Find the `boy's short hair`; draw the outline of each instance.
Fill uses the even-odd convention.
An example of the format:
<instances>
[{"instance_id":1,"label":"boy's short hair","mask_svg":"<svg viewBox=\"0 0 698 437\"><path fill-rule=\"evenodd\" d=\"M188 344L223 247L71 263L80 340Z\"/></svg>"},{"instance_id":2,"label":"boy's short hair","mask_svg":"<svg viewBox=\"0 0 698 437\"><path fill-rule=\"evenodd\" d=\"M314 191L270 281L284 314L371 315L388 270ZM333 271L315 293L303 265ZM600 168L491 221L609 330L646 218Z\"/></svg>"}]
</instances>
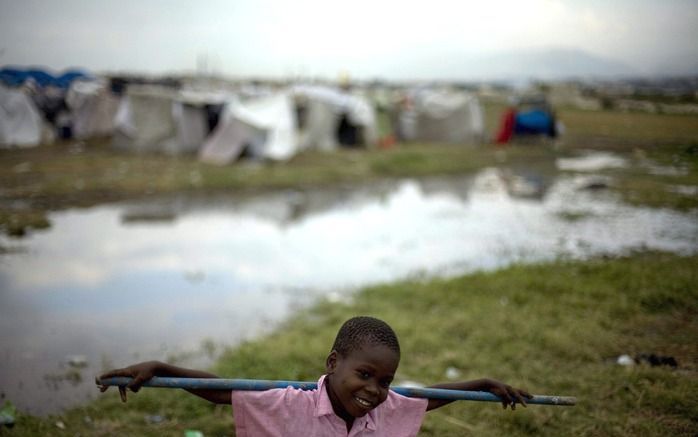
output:
<instances>
[{"instance_id":1,"label":"boy's short hair","mask_svg":"<svg viewBox=\"0 0 698 437\"><path fill-rule=\"evenodd\" d=\"M367 316L358 316L347 320L341 327L338 332L332 348L344 357L353 351L359 349L365 345L381 345L387 347L400 355L400 346L396 334L388 324L381 320Z\"/></svg>"}]
</instances>

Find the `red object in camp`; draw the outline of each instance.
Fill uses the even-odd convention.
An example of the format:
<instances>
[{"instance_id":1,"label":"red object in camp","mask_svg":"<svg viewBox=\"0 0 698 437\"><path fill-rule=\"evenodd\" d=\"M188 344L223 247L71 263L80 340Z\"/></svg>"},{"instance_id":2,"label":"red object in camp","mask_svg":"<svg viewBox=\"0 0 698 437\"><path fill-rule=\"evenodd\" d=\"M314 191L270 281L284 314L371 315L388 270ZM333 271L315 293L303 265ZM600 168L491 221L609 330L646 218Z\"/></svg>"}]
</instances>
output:
<instances>
[{"instance_id":1,"label":"red object in camp","mask_svg":"<svg viewBox=\"0 0 698 437\"><path fill-rule=\"evenodd\" d=\"M394 135L390 134L383 137L378 140L378 147L382 149L389 149L394 147L396 143L396 140Z\"/></svg>"},{"instance_id":2,"label":"red object in camp","mask_svg":"<svg viewBox=\"0 0 698 437\"><path fill-rule=\"evenodd\" d=\"M498 144L503 144L508 143L511 138L513 134L514 127L515 121L515 113L514 109L510 108L506 110L501 119L501 123L495 141Z\"/></svg>"}]
</instances>

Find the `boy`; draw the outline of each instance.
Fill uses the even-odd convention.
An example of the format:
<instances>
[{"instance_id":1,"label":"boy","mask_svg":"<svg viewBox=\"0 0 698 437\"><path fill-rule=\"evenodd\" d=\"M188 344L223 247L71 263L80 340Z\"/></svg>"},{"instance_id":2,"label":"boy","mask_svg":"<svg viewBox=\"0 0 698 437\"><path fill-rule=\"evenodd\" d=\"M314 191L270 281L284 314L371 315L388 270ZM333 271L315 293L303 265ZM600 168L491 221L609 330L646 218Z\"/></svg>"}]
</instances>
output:
<instances>
[{"instance_id":1,"label":"boy","mask_svg":"<svg viewBox=\"0 0 698 437\"><path fill-rule=\"evenodd\" d=\"M388 390L400 361L400 347L394 331L384 321L364 316L350 319L341 326L326 362L326 374L320 377L317 390L305 391L291 388L262 391L234 391L230 393L217 390L187 390L194 394L215 403L232 404L237 436L365 436L415 436L419 430L424 413L452 402L445 400L408 398ZM135 378L128 387L119 387L122 400L126 402L126 388L137 392L143 383L154 376L201 378L218 378L213 374L152 361L108 372L99 378L122 376ZM475 391L488 391L502 398L504 408L520 403L525 406L528 393L491 379L482 379L472 381L440 384L430 386L434 388ZM108 387L103 386L99 388L103 393Z\"/></svg>"}]
</instances>

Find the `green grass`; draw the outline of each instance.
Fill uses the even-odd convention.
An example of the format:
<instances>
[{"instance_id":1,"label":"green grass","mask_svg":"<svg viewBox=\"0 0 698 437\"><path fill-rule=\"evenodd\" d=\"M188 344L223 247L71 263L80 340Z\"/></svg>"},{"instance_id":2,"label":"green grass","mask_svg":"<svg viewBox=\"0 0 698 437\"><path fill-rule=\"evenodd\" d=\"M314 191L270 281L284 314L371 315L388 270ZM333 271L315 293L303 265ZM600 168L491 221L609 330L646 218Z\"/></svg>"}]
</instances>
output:
<instances>
[{"instance_id":1,"label":"green grass","mask_svg":"<svg viewBox=\"0 0 698 437\"><path fill-rule=\"evenodd\" d=\"M694 115L675 115L606 111L587 111L568 109L558 111L558 116L565 126L565 140L571 144L582 145L587 144L589 148L598 146L616 148L659 146L667 144L683 144L695 142L698 138L698 124Z\"/></svg>"},{"instance_id":2,"label":"green grass","mask_svg":"<svg viewBox=\"0 0 698 437\"><path fill-rule=\"evenodd\" d=\"M639 253L625 258L515 266L493 273L477 273L451 279L420 280L381 285L359 291L348 304L321 302L290 320L272 334L226 352L212 370L225 377L314 380L323 370L324 360L339 325L354 314L369 314L388 320L400 337L403 353L396 384L405 379L429 384L444 381L447 367L459 368L463 379L491 376L528 389L533 393L577 396L577 407L532 406L504 412L498 404L459 402L427 414L420 436L478 436L570 435L581 436L694 436L698 430L698 345L694 339L698 326L698 258L655 253ZM184 393L146 388L122 405L116 392L106 393L99 401L71 411L59 418L41 419L22 415L11 435L183 435L184 429L198 429L208 436L233 434L229 407L215 407ZM617 355L649 353L675 356L680 368L640 366L629 368L614 364ZM147 424L146 415L164 415L168 420L158 425ZM63 432L54 426L59 419L66 425Z\"/></svg>"}]
</instances>

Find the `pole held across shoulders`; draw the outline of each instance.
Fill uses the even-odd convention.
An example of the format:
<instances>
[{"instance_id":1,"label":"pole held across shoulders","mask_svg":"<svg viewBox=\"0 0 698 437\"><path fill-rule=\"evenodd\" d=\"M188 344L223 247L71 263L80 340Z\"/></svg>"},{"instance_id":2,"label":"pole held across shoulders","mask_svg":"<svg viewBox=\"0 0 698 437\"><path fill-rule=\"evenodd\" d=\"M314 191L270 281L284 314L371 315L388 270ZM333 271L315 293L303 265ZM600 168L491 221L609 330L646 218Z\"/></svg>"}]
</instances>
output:
<instances>
[{"instance_id":1,"label":"pole held across shoulders","mask_svg":"<svg viewBox=\"0 0 698 437\"><path fill-rule=\"evenodd\" d=\"M209 378L154 377L144 383L143 387L176 388L197 390L229 390L262 391L271 389L292 387L303 390L312 390L317 389L317 382L288 381L280 380L229 379ZM393 392L409 397L448 400L464 400L490 402L503 402L498 396L488 392L452 390L448 389L408 387L390 387ZM565 396L533 395L531 399L526 399L527 404L563 406L571 406L576 405L576 398ZM112 377L95 381L98 385L111 386L127 386L133 379L128 377Z\"/></svg>"}]
</instances>

